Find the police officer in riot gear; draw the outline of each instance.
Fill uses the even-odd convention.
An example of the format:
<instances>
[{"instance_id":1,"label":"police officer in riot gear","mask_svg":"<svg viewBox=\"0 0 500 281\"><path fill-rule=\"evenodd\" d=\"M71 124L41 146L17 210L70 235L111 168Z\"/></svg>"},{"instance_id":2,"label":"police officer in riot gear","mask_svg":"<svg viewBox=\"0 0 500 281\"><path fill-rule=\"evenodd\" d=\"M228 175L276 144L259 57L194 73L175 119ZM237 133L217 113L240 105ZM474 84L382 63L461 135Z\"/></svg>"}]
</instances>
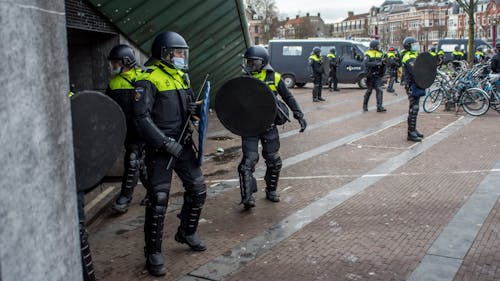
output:
<instances>
[{"instance_id":1,"label":"police officer in riot gear","mask_svg":"<svg viewBox=\"0 0 500 281\"><path fill-rule=\"evenodd\" d=\"M136 83L136 91L134 107L134 115L139 130L146 142L146 162L149 183L148 192L149 201L146 207L145 223L144 227L145 235L145 243L146 267L150 274L157 276L165 275L164 259L161 253L164 221L167 209L173 170L179 176L185 189L183 206L179 216L181 222L174 239L178 242L187 244L193 251L205 251L206 247L196 232L201 213L206 197L206 187L201 169L197 163L192 141L191 134L180 136L184 126L188 120L189 115L200 115L201 106L196 101L187 76L184 72L188 69L188 60L189 48L183 37L175 32L167 31L157 35L152 44L152 56L145 64L150 67Z\"/></svg>"},{"instance_id":2,"label":"police officer in riot gear","mask_svg":"<svg viewBox=\"0 0 500 281\"><path fill-rule=\"evenodd\" d=\"M108 59L110 63L113 76L105 93L119 104L126 117L127 131L125 142L124 173L123 172L121 191L112 208L112 210L118 213L125 213L132 199L133 191L140 177L142 184L147 186L147 176L144 161L144 142L140 137L134 122L133 109L133 104L135 93L135 82L142 74L142 70L136 67L136 61L133 49L129 46L124 44L119 44L112 48L109 54Z\"/></svg>"},{"instance_id":3,"label":"police officer in riot gear","mask_svg":"<svg viewBox=\"0 0 500 281\"><path fill-rule=\"evenodd\" d=\"M332 91L339 91L338 87L337 70L341 62L341 60L340 59L336 57L336 50L333 46L330 50L329 54L327 54L327 57L329 61L329 70L330 68L328 81L329 85L329 90Z\"/></svg>"},{"instance_id":4,"label":"police officer in riot gear","mask_svg":"<svg viewBox=\"0 0 500 281\"><path fill-rule=\"evenodd\" d=\"M279 194L277 189L278 185L279 174L281 170L282 163L279 152L280 145L279 138L279 133L276 125L282 124L274 124L260 135L249 137L242 137L242 145L243 157L238 167L242 202L247 210L255 206L255 199L252 194L257 192L257 182L253 175L257 163L259 158L258 147L259 140L261 141L262 147L262 155L265 161L267 167L264 179L266 184L266 198L272 202L280 202ZM303 132L306 128L307 124L303 114L297 102L284 83L281 79L281 75L273 70L269 63L269 56L267 50L260 46L252 46L247 49L244 55L246 69L249 74L267 84L273 93L277 96L279 95L293 113L294 118L297 119L301 127L300 132ZM274 123L281 123L276 121Z\"/></svg>"},{"instance_id":5,"label":"police officer in riot gear","mask_svg":"<svg viewBox=\"0 0 500 281\"><path fill-rule=\"evenodd\" d=\"M474 56L474 63L480 63L484 61L486 57L485 53L483 52L483 48L481 47L477 47Z\"/></svg>"},{"instance_id":6,"label":"police officer in riot gear","mask_svg":"<svg viewBox=\"0 0 500 281\"><path fill-rule=\"evenodd\" d=\"M321 53L321 49L318 47L314 47L312 53L309 58L309 66L312 72L314 86L312 94L313 96L313 102L326 101L322 96L322 76L324 72L323 63Z\"/></svg>"},{"instance_id":7,"label":"police officer in riot gear","mask_svg":"<svg viewBox=\"0 0 500 281\"><path fill-rule=\"evenodd\" d=\"M404 76L406 80L406 89L409 101L408 124L408 129L407 140L410 141L418 142L422 141L424 135L419 132L416 128L417 122L417 117L419 110L419 104L420 96L425 95L425 90L418 87L415 82L413 72L413 66L417 57L418 57L419 45L416 39L412 37L406 37L403 42L403 46L407 51L402 59L403 66Z\"/></svg>"},{"instance_id":8,"label":"police officer in riot gear","mask_svg":"<svg viewBox=\"0 0 500 281\"><path fill-rule=\"evenodd\" d=\"M372 40L370 43L370 49L365 52L365 58L363 62L367 73L367 90L364 96L363 107L363 111L368 111L368 102L373 89L376 91L377 108L377 112L384 112L387 110L382 106L383 101L382 80L383 75L385 72L385 64L383 60L383 53L379 50L380 46L380 42L377 40Z\"/></svg>"},{"instance_id":9,"label":"police officer in riot gear","mask_svg":"<svg viewBox=\"0 0 500 281\"><path fill-rule=\"evenodd\" d=\"M397 73L398 69L400 66L400 60L394 47L390 47L385 57L386 64L388 68L389 76L389 81L387 89L387 92L394 93L395 91L393 87L394 83L397 79Z\"/></svg>"}]
</instances>

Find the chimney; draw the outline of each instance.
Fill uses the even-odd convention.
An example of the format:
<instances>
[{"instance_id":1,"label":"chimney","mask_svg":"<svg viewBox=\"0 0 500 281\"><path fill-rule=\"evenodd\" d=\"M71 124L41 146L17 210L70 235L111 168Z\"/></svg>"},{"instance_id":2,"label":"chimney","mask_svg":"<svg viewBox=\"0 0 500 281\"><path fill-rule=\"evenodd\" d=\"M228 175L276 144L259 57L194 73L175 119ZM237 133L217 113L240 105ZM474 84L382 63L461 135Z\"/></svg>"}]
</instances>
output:
<instances>
[{"instance_id":1,"label":"chimney","mask_svg":"<svg viewBox=\"0 0 500 281\"><path fill-rule=\"evenodd\" d=\"M296 19L299 19L299 15L296 15Z\"/></svg>"},{"instance_id":2,"label":"chimney","mask_svg":"<svg viewBox=\"0 0 500 281\"><path fill-rule=\"evenodd\" d=\"M318 19L320 17L320 13L318 12L317 16L318 14Z\"/></svg>"},{"instance_id":3,"label":"chimney","mask_svg":"<svg viewBox=\"0 0 500 281\"><path fill-rule=\"evenodd\" d=\"M310 14L308 13L306 13L306 17L309 17Z\"/></svg>"},{"instance_id":4,"label":"chimney","mask_svg":"<svg viewBox=\"0 0 500 281\"><path fill-rule=\"evenodd\" d=\"M348 11L348 17L353 17L354 16L354 12L352 11Z\"/></svg>"},{"instance_id":5,"label":"chimney","mask_svg":"<svg viewBox=\"0 0 500 281\"><path fill-rule=\"evenodd\" d=\"M286 21L289 21L291 19L288 17L286 17Z\"/></svg>"}]
</instances>

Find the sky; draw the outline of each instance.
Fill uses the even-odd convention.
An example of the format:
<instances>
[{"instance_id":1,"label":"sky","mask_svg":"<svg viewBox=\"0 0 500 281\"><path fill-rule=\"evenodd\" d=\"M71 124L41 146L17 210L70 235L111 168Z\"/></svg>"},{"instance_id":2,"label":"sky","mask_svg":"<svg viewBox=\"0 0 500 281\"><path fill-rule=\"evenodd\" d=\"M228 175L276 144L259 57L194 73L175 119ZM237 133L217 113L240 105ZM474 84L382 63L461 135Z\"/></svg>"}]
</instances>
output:
<instances>
[{"instance_id":1,"label":"sky","mask_svg":"<svg viewBox=\"0 0 500 281\"><path fill-rule=\"evenodd\" d=\"M321 15L321 18L327 23L337 22L347 17L348 11L352 11L356 14L367 13L372 6L380 6L385 0L329 0L331 1L323 0L275 0L280 16L293 18L298 14L303 17L308 12L312 15L317 15L318 11Z\"/></svg>"}]
</instances>

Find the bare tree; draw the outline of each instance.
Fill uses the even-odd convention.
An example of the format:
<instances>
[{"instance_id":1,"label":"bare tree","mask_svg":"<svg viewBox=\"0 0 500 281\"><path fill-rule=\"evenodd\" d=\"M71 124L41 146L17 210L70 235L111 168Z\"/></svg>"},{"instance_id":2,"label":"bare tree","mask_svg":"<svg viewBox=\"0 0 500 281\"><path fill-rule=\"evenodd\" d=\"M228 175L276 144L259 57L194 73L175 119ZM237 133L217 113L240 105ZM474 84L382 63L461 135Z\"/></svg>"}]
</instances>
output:
<instances>
[{"instance_id":1,"label":"bare tree","mask_svg":"<svg viewBox=\"0 0 500 281\"><path fill-rule=\"evenodd\" d=\"M474 52L473 48L474 38L475 38L474 31L475 20L474 19L474 13L477 7L479 0L456 0L456 1L460 6L460 7L464 9L467 15L469 20L468 29L468 55L467 60L471 65L473 62Z\"/></svg>"},{"instance_id":2,"label":"bare tree","mask_svg":"<svg viewBox=\"0 0 500 281\"><path fill-rule=\"evenodd\" d=\"M315 37L316 35L316 31L314 25L313 25L308 17L304 17L302 22L296 25L295 28L295 38L298 39L305 39L309 37Z\"/></svg>"},{"instance_id":3,"label":"bare tree","mask_svg":"<svg viewBox=\"0 0 500 281\"><path fill-rule=\"evenodd\" d=\"M275 0L247 0L247 5L251 6L257 13L263 17L262 23L263 21L264 31L263 38L266 42L276 36L278 27L279 27L278 20L278 9L276 5Z\"/></svg>"}]
</instances>

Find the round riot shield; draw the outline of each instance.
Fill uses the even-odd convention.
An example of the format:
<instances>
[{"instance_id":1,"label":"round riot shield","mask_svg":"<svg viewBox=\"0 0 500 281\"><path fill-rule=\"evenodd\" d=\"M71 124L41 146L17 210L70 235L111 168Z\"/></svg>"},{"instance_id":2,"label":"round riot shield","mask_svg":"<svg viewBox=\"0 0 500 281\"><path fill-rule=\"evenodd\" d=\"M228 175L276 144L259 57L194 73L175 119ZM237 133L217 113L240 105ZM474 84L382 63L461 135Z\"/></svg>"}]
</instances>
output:
<instances>
[{"instance_id":1,"label":"round riot shield","mask_svg":"<svg viewBox=\"0 0 500 281\"><path fill-rule=\"evenodd\" d=\"M431 86L435 79L437 74L437 70L436 59L431 54L426 52L427 53L422 53L418 55L417 59L416 59L412 69L414 76L415 82L419 88L425 89Z\"/></svg>"},{"instance_id":2,"label":"round riot shield","mask_svg":"<svg viewBox=\"0 0 500 281\"><path fill-rule=\"evenodd\" d=\"M275 98L273 93L267 85L261 81L252 77L244 76L232 79L223 84L217 93L215 99L215 109L218 117L221 122L228 130L237 135L245 137L248 136L256 136L261 134L272 125L276 117L277 109Z\"/></svg>"},{"instance_id":3,"label":"round riot shield","mask_svg":"<svg viewBox=\"0 0 500 281\"><path fill-rule=\"evenodd\" d=\"M124 115L119 105L110 98L98 92L90 91L83 91L75 94L71 99L71 107L74 151L75 171L76 183L78 191L84 191L88 190L94 186L104 177L106 173L113 165L117 158L121 153L126 133L126 123Z\"/></svg>"}]
</instances>

